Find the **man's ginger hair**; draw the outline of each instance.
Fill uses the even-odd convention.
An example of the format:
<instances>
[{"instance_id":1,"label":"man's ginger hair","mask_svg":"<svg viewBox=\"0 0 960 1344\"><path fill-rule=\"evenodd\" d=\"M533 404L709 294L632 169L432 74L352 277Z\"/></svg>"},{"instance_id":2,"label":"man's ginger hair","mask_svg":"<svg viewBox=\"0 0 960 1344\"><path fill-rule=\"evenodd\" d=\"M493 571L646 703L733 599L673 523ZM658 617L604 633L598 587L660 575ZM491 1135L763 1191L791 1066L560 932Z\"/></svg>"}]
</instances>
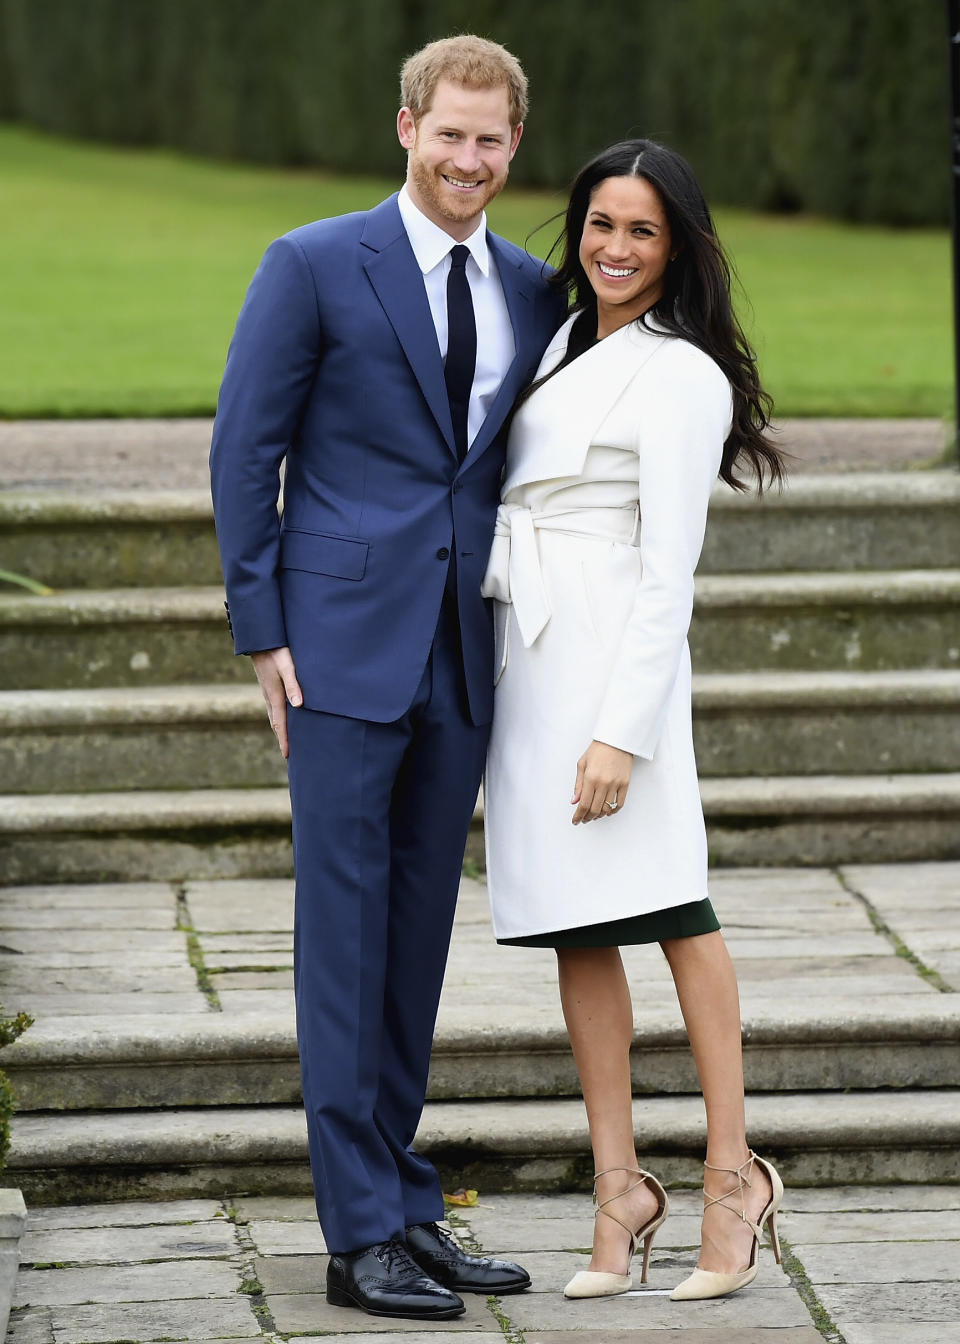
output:
<instances>
[{"instance_id":1,"label":"man's ginger hair","mask_svg":"<svg viewBox=\"0 0 960 1344\"><path fill-rule=\"evenodd\" d=\"M430 109L438 82L443 79L470 89L488 89L505 87L508 95L510 124L512 129L525 120L528 108L527 80L518 60L500 44L472 35L458 35L433 41L406 59L401 70L401 97L403 106L409 108L416 121Z\"/></svg>"}]
</instances>

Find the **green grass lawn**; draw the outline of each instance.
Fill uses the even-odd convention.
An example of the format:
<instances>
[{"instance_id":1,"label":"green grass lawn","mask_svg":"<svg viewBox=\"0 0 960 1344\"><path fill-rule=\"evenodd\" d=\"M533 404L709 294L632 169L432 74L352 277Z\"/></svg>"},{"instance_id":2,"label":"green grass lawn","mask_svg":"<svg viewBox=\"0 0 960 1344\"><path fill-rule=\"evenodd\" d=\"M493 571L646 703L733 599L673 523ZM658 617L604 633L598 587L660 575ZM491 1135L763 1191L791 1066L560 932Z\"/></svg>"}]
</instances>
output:
<instances>
[{"instance_id":1,"label":"green grass lawn","mask_svg":"<svg viewBox=\"0 0 960 1344\"><path fill-rule=\"evenodd\" d=\"M397 187L404 163L398 148L397 182L225 164L154 151L135 151L64 141L18 127L0 124L0 417L199 414L212 412L230 333L249 278L269 240L313 218L369 207ZM718 210L718 224L750 299L743 311L780 415L947 415L953 407L948 233L847 226L805 217L774 217ZM509 188L491 210L492 226L519 243L562 205L559 197ZM531 250L543 256L554 236L555 226L532 239Z\"/></svg>"}]
</instances>

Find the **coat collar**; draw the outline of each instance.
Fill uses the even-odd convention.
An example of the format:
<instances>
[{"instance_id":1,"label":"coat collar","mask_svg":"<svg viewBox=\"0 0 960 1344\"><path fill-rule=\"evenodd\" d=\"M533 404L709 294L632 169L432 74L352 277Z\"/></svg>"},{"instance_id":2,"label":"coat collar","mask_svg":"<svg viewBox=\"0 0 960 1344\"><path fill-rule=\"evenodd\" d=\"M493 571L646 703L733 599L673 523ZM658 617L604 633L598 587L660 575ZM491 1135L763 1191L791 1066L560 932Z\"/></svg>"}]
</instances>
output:
<instances>
[{"instance_id":1,"label":"coat collar","mask_svg":"<svg viewBox=\"0 0 960 1344\"><path fill-rule=\"evenodd\" d=\"M368 212L359 242L369 253L363 267L395 332L430 409L453 455L457 453L439 348L420 268L412 251L395 194ZM520 389L525 367L522 351L529 349L533 324L531 286L522 274L521 259L494 234L487 232L487 244L495 260L513 329L516 353L486 419L466 457L465 464L470 463L485 450L499 431Z\"/></svg>"},{"instance_id":2,"label":"coat collar","mask_svg":"<svg viewBox=\"0 0 960 1344\"><path fill-rule=\"evenodd\" d=\"M425 274L432 270L446 258L456 244L455 240L418 208L405 185L397 195L398 206L407 235L421 271ZM463 242L484 276L489 275L490 261L485 212L483 211L474 232Z\"/></svg>"},{"instance_id":3,"label":"coat collar","mask_svg":"<svg viewBox=\"0 0 960 1344\"><path fill-rule=\"evenodd\" d=\"M546 386L533 393L516 414L511 432L502 497L517 487L532 482L578 476L582 470L587 451L607 416L638 372L670 336L664 332L630 323L595 345L554 376ZM542 377L561 362L574 318L570 318L559 330L544 355L537 376Z\"/></svg>"}]
</instances>

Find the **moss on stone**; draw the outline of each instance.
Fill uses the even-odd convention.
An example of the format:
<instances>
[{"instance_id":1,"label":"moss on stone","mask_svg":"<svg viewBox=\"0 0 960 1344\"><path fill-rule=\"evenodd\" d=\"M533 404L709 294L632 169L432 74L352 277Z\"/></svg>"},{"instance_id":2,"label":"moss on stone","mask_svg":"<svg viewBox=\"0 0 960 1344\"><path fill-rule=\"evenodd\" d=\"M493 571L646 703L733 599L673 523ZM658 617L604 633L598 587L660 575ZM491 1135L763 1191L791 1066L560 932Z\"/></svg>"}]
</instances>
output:
<instances>
[{"instance_id":1,"label":"moss on stone","mask_svg":"<svg viewBox=\"0 0 960 1344\"><path fill-rule=\"evenodd\" d=\"M15 1108L15 1096L6 1074L0 1071L0 1169L3 1168L10 1144L10 1120ZM33 1018L24 1012L20 1012L9 1018L0 1017L0 1048L13 1042L33 1023Z\"/></svg>"}]
</instances>

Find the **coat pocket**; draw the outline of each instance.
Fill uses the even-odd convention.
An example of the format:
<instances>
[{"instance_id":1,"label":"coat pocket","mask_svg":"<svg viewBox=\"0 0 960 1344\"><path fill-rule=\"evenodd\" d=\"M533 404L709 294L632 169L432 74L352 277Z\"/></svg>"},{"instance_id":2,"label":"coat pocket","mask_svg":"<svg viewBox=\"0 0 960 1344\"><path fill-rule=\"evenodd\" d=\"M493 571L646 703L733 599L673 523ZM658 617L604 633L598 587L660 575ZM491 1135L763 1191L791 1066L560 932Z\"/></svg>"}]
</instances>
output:
<instances>
[{"instance_id":1,"label":"coat pocket","mask_svg":"<svg viewBox=\"0 0 960 1344\"><path fill-rule=\"evenodd\" d=\"M588 568L586 562L580 561L580 567L581 589L584 601L584 611L587 623L595 638L602 643L601 625L596 600L588 573Z\"/></svg>"},{"instance_id":2,"label":"coat pocket","mask_svg":"<svg viewBox=\"0 0 960 1344\"><path fill-rule=\"evenodd\" d=\"M586 620L598 643L606 648L619 643L632 610L641 575L638 549L618 541L598 544L588 559L582 559L580 565L581 591L584 601Z\"/></svg>"},{"instance_id":3,"label":"coat pocket","mask_svg":"<svg viewBox=\"0 0 960 1344\"><path fill-rule=\"evenodd\" d=\"M356 581L364 577L370 543L365 541L290 528L282 531L280 541L280 568L300 570Z\"/></svg>"}]
</instances>

